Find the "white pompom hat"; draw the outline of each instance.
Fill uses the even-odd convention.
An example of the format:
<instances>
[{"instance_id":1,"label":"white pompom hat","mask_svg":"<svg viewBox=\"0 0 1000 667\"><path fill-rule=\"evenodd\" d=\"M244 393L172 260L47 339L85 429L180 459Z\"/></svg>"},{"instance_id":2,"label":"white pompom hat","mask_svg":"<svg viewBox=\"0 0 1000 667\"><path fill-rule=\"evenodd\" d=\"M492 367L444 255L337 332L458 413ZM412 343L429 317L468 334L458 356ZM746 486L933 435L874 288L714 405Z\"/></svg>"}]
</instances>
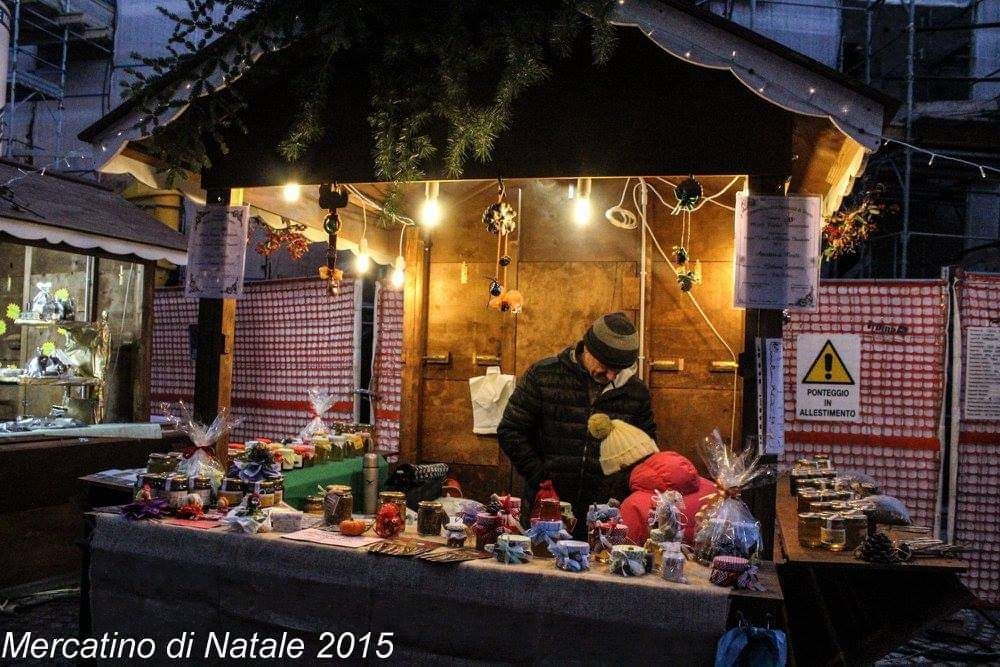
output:
<instances>
[{"instance_id":1,"label":"white pompom hat","mask_svg":"<svg viewBox=\"0 0 1000 667\"><path fill-rule=\"evenodd\" d=\"M622 420L614 419L603 413L595 413L588 419L588 429L591 435L601 441L600 454L600 464L605 475L610 475L659 451L657 446L650 436L640 429Z\"/></svg>"}]
</instances>

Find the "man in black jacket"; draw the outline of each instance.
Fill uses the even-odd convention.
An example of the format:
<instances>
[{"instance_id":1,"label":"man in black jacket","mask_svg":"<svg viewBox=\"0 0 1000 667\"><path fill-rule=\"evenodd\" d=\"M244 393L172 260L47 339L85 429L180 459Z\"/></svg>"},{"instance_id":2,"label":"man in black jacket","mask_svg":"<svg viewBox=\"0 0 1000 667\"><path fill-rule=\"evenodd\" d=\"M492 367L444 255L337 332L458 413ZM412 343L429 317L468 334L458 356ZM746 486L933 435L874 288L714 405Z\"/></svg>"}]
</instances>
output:
<instances>
[{"instance_id":1,"label":"man in black jacket","mask_svg":"<svg viewBox=\"0 0 1000 667\"><path fill-rule=\"evenodd\" d=\"M567 348L557 356L538 361L527 370L510 398L497 430L499 445L526 482L525 502L532 502L540 482L550 479L561 500L571 502L578 522L574 535L579 538L586 534L585 520L587 509L592 502L606 502L609 497L625 498L631 466L609 477L604 476L599 461L601 443L589 434L587 424L589 416L598 411L641 428L655 440L656 430L648 388L637 378L638 335L635 327L625 314L619 312L599 317L576 345Z\"/></svg>"}]
</instances>

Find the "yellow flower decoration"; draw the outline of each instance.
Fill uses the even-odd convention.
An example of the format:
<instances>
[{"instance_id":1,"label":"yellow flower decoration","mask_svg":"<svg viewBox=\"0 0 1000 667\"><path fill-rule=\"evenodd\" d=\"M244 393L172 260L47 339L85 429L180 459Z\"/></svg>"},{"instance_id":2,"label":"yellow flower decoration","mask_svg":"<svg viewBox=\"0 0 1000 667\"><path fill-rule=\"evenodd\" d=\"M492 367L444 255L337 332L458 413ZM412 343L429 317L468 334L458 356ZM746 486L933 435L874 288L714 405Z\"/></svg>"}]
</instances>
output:
<instances>
[{"instance_id":1,"label":"yellow flower decoration","mask_svg":"<svg viewBox=\"0 0 1000 667\"><path fill-rule=\"evenodd\" d=\"M16 304L12 303L7 305L6 311L6 315L8 319L14 320L18 319L21 314L21 308Z\"/></svg>"},{"instance_id":2,"label":"yellow flower decoration","mask_svg":"<svg viewBox=\"0 0 1000 667\"><path fill-rule=\"evenodd\" d=\"M54 343L50 341L46 341L46 342L42 344L41 349L42 354L46 356L50 356L54 354L56 347Z\"/></svg>"},{"instance_id":3,"label":"yellow flower decoration","mask_svg":"<svg viewBox=\"0 0 1000 667\"><path fill-rule=\"evenodd\" d=\"M61 288L56 290L53 294L54 298L61 301L68 301L70 296L67 288Z\"/></svg>"}]
</instances>

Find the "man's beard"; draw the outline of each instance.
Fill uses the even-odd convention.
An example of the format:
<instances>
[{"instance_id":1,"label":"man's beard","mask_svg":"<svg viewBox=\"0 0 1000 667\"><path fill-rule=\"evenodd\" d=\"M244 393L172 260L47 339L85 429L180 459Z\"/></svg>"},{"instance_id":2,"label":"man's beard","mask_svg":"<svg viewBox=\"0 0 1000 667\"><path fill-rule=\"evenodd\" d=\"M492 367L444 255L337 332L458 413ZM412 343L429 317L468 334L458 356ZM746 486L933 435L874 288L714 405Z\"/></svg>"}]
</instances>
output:
<instances>
[{"instance_id":1,"label":"man's beard","mask_svg":"<svg viewBox=\"0 0 1000 667\"><path fill-rule=\"evenodd\" d=\"M611 382L604 374L590 373L591 378L597 385L601 386L605 386Z\"/></svg>"}]
</instances>

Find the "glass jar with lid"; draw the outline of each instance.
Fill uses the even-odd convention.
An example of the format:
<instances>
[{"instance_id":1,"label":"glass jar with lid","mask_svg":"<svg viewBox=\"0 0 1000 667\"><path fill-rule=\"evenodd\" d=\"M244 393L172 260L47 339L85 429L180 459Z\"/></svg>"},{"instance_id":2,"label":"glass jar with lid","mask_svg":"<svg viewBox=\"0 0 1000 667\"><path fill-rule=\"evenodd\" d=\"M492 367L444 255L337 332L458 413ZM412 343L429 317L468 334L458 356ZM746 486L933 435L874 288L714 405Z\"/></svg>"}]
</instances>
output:
<instances>
[{"instance_id":1,"label":"glass jar with lid","mask_svg":"<svg viewBox=\"0 0 1000 667\"><path fill-rule=\"evenodd\" d=\"M405 493L398 491L381 491L378 497L378 508L388 503L392 503L396 504L400 515L404 523L404 531L406 520L406 498Z\"/></svg>"},{"instance_id":2,"label":"glass jar with lid","mask_svg":"<svg viewBox=\"0 0 1000 667\"><path fill-rule=\"evenodd\" d=\"M417 527L418 534L422 536L439 536L441 531L444 515L442 503L435 501L420 501L418 504Z\"/></svg>"},{"instance_id":3,"label":"glass jar with lid","mask_svg":"<svg viewBox=\"0 0 1000 667\"><path fill-rule=\"evenodd\" d=\"M353 496L351 487L347 485L343 485L335 484L326 486L323 504L324 508L324 519L327 524L338 526L341 522L352 518L353 510Z\"/></svg>"}]
</instances>

